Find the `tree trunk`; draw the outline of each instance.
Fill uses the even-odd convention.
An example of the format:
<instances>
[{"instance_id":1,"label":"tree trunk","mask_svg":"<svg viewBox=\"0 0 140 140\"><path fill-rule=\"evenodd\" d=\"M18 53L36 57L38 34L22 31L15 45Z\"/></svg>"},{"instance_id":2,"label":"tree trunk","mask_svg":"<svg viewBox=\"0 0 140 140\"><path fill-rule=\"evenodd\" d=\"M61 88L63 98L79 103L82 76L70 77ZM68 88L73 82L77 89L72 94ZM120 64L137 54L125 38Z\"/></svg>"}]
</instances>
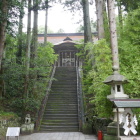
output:
<instances>
[{"instance_id":1,"label":"tree trunk","mask_svg":"<svg viewBox=\"0 0 140 140\"><path fill-rule=\"evenodd\" d=\"M108 12L109 16L110 30L111 43L112 55L113 65L113 69L114 71L118 71L119 69L119 63L118 52L118 48L117 33L116 23L115 14L115 1L113 0L108 0Z\"/></svg>"},{"instance_id":2,"label":"tree trunk","mask_svg":"<svg viewBox=\"0 0 140 140\"><path fill-rule=\"evenodd\" d=\"M46 0L46 4L45 2L46 6L46 10L45 19L45 26L44 39L44 45L48 44L47 43L47 29L48 17L48 0Z\"/></svg>"},{"instance_id":3,"label":"tree trunk","mask_svg":"<svg viewBox=\"0 0 140 140\"><path fill-rule=\"evenodd\" d=\"M98 35L98 39L101 39L105 37L104 33L105 35L104 30L104 11L103 13L104 5L104 0L95 0L96 4L96 9L97 17L97 21Z\"/></svg>"},{"instance_id":4,"label":"tree trunk","mask_svg":"<svg viewBox=\"0 0 140 140\"><path fill-rule=\"evenodd\" d=\"M34 0L33 3L34 16L33 29L32 41L31 50L31 55L30 66L33 70L33 72L30 76L31 80L32 78L33 84L32 82L33 86L32 91L32 95L35 95L36 93L36 86L37 74L35 69L36 67L37 50L38 44L38 8L39 2L38 0Z\"/></svg>"},{"instance_id":5,"label":"tree trunk","mask_svg":"<svg viewBox=\"0 0 140 140\"><path fill-rule=\"evenodd\" d=\"M30 53L31 39L31 4L32 0L28 0L28 16L27 31L27 35L26 50L26 69L25 84L25 96L28 97L28 88L29 78L29 74L30 60Z\"/></svg>"},{"instance_id":6,"label":"tree trunk","mask_svg":"<svg viewBox=\"0 0 140 140\"><path fill-rule=\"evenodd\" d=\"M3 70L2 69L2 61L4 49L5 43L6 33L7 19L8 5L7 0L3 0L2 3L2 9L1 9L3 16L0 20L0 75L1 75ZM0 97L2 97L3 87L3 82L4 82L1 78L0 81Z\"/></svg>"},{"instance_id":7,"label":"tree trunk","mask_svg":"<svg viewBox=\"0 0 140 140\"><path fill-rule=\"evenodd\" d=\"M34 15L33 30L32 40L31 53L31 57L32 61L34 61L36 57L38 42L38 37L37 39L38 31L38 0L33 0L33 3L34 7L33 5ZM31 67L34 67L34 64L31 64Z\"/></svg>"},{"instance_id":8,"label":"tree trunk","mask_svg":"<svg viewBox=\"0 0 140 140\"><path fill-rule=\"evenodd\" d=\"M84 25L84 41L85 43L90 42L92 42L92 36L90 23L89 8L89 1L87 0L82 0L83 10Z\"/></svg>"},{"instance_id":9,"label":"tree trunk","mask_svg":"<svg viewBox=\"0 0 140 140\"><path fill-rule=\"evenodd\" d=\"M6 33L7 19L8 5L7 0L3 0L2 2L2 6L0 7L2 7L1 11L2 11L3 16L0 23L0 69L1 71L2 62L4 47L5 40L6 36Z\"/></svg>"},{"instance_id":10,"label":"tree trunk","mask_svg":"<svg viewBox=\"0 0 140 140\"><path fill-rule=\"evenodd\" d=\"M103 20L104 24L104 33L105 39L108 41L106 42L110 42L110 35L109 30L109 26L108 13L106 4L106 0L104 0L104 11L103 9L104 17L103 18L104 22Z\"/></svg>"},{"instance_id":11,"label":"tree trunk","mask_svg":"<svg viewBox=\"0 0 140 140\"><path fill-rule=\"evenodd\" d=\"M118 9L119 21L121 29L123 29L123 24L122 15L122 11L121 2L119 0L117 1L118 5Z\"/></svg>"},{"instance_id":12,"label":"tree trunk","mask_svg":"<svg viewBox=\"0 0 140 140\"><path fill-rule=\"evenodd\" d=\"M20 10L19 21L18 35L18 46L17 59L17 63L20 63L21 65L22 51L22 44L23 46L22 41L22 36L23 22L23 11L22 13L23 8L23 6ZM24 0L21 0L21 5L24 5Z\"/></svg>"}]
</instances>

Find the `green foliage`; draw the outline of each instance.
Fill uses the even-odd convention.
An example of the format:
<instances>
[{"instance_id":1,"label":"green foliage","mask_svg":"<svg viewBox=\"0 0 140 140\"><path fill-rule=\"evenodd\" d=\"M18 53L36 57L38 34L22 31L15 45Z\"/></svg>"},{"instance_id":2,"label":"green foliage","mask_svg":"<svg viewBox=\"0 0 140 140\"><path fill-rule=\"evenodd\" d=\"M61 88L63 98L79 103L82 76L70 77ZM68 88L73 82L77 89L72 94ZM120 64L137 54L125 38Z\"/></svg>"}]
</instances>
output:
<instances>
[{"instance_id":1,"label":"green foliage","mask_svg":"<svg viewBox=\"0 0 140 140\"><path fill-rule=\"evenodd\" d=\"M19 65L15 63L11 63L11 64L10 66L8 61L5 61L5 71L3 75L2 74L2 78L5 82L5 93L3 101L4 103L5 108L10 111L12 109L14 111L19 113L20 114L22 109L23 99L24 83L24 76L25 74L23 70L24 68L23 66L19 66Z\"/></svg>"},{"instance_id":2,"label":"green foliage","mask_svg":"<svg viewBox=\"0 0 140 140\"><path fill-rule=\"evenodd\" d=\"M18 21L20 13L22 13L21 15L23 18L24 12L23 8L24 6L25 5L18 0L7 0L7 8L8 14L6 15L3 14L2 8L3 4L2 5L3 1L0 1L0 23L1 25L3 21L6 20L7 20L7 26L6 30L7 28L7 33L11 34L15 36L16 31L17 33Z\"/></svg>"},{"instance_id":3,"label":"green foliage","mask_svg":"<svg viewBox=\"0 0 140 140\"><path fill-rule=\"evenodd\" d=\"M84 74L83 79L83 88L85 99L84 97L85 103L85 107L86 113L89 119L92 120L92 116L98 115L98 117L110 117L112 113L112 107L111 103L107 100L107 95L111 94L110 93L110 87L105 85L103 82L112 72L111 67L112 69L111 52L109 46L105 40L104 39L99 41L94 44L90 43L87 43L84 50L84 55L87 54L86 57L83 69Z\"/></svg>"},{"instance_id":4,"label":"green foliage","mask_svg":"<svg viewBox=\"0 0 140 140\"><path fill-rule=\"evenodd\" d=\"M83 124L82 128L82 132L85 134L92 134L92 124L87 122Z\"/></svg>"},{"instance_id":5,"label":"green foliage","mask_svg":"<svg viewBox=\"0 0 140 140\"><path fill-rule=\"evenodd\" d=\"M17 51L17 44L18 46L17 38L11 37L10 35L6 35L6 44L7 44L5 49L6 53L5 52L5 57L8 63L12 63L16 62L16 55L15 55Z\"/></svg>"},{"instance_id":6,"label":"green foliage","mask_svg":"<svg viewBox=\"0 0 140 140\"><path fill-rule=\"evenodd\" d=\"M83 88L84 94L85 108L87 116L91 121L93 115L97 115L99 117L110 117L112 114L112 103L107 99L107 95L111 94L110 93L110 87L104 84L103 82L108 76L112 74L112 72L111 67L112 69L111 52L109 46L109 45L105 40L101 40L93 44L90 43L86 44L85 49L81 44L77 47L79 47L80 51L77 55L83 59L84 59L83 74ZM139 95L140 87L139 85L140 81L140 57L139 53L140 47L140 40L139 42L140 34L140 20L139 22L140 16L140 8L138 9L128 13L129 14L124 17L124 20L123 31L122 28L117 28L120 30L118 31L119 35L118 37L119 43L119 47L120 69L120 73L125 76L129 80L128 84L124 85L125 90L124 90L126 94L127 94L132 98L140 98L140 93Z\"/></svg>"},{"instance_id":7,"label":"green foliage","mask_svg":"<svg viewBox=\"0 0 140 140\"><path fill-rule=\"evenodd\" d=\"M6 119L7 120L13 118L17 118L18 117L17 114L16 114L12 112L8 112L0 111L0 120L4 119L2 120Z\"/></svg>"},{"instance_id":8,"label":"green foliage","mask_svg":"<svg viewBox=\"0 0 140 140\"><path fill-rule=\"evenodd\" d=\"M140 1L138 0L115 0L121 3L121 5L123 5L126 11L129 12L134 11L132 10L138 9L138 8L140 5Z\"/></svg>"},{"instance_id":9,"label":"green foliage","mask_svg":"<svg viewBox=\"0 0 140 140\"><path fill-rule=\"evenodd\" d=\"M12 112L8 112L0 111L0 139L4 139L5 136L7 131L7 127L15 127L19 126L19 120L20 120L18 116L16 116L18 115Z\"/></svg>"},{"instance_id":10,"label":"green foliage","mask_svg":"<svg viewBox=\"0 0 140 140\"><path fill-rule=\"evenodd\" d=\"M17 48L18 42L17 44L17 39L12 37L7 36L7 40L6 41L7 45L5 55L4 68L4 72L2 76L1 77L3 80L5 84L4 93L3 100L2 98L3 105L7 110L16 112L20 116L26 114L24 113L29 113L34 117L41 104L43 98L46 93L46 90L48 82L50 78L50 75L52 67L58 56L54 54L53 45L48 43L47 46L42 46L38 47L37 52L37 58L35 59L35 63L36 67L34 68L30 68L29 71L28 97L25 94L25 78L26 72L25 61L24 52L23 54L22 63L20 64L16 63L16 58ZM36 79L32 78L32 76L37 74L37 78ZM32 92L33 88L35 91L35 93Z\"/></svg>"},{"instance_id":11,"label":"green foliage","mask_svg":"<svg viewBox=\"0 0 140 140\"><path fill-rule=\"evenodd\" d=\"M91 32L96 32L97 30L97 21L94 22L92 19L90 23L91 25ZM82 25L80 25L76 30L77 33L83 33L84 31L84 26Z\"/></svg>"},{"instance_id":12,"label":"green foliage","mask_svg":"<svg viewBox=\"0 0 140 140\"><path fill-rule=\"evenodd\" d=\"M125 85L125 92L130 95L131 98L140 98L140 93L139 95L140 87L139 85L140 81L140 60L140 56L139 52L140 48L140 42L139 40L140 34L139 35L140 30L140 20L139 22L140 14L140 8L136 10L133 10L135 11L129 13L125 18L123 30L121 33L119 40L119 44L120 60L121 73L128 78L128 79L130 83Z\"/></svg>"}]
</instances>

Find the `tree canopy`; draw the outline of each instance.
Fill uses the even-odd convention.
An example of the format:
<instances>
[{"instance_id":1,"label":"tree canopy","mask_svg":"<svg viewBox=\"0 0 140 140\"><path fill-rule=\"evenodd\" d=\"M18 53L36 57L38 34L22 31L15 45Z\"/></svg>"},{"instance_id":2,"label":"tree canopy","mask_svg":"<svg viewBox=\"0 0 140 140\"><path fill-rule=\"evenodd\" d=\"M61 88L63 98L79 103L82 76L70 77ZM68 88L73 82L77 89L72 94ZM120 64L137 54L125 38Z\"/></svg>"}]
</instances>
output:
<instances>
[{"instance_id":1,"label":"tree canopy","mask_svg":"<svg viewBox=\"0 0 140 140\"><path fill-rule=\"evenodd\" d=\"M29 112L35 117L36 113L40 106L46 91L46 87L50 77L52 66L57 59L57 55L54 54L53 45L46 41L42 45L37 42L38 33L43 33L47 35L46 33L51 33L44 22L44 27L38 28L38 10L46 10L46 22L47 24L47 9L51 6L51 2L53 3L57 2L62 4L73 12L80 10L83 14L83 24L79 31L84 31L85 41L78 45L79 51L78 55L79 59L82 59L83 65L83 81L84 103L87 116L92 119L92 116L96 115L99 117L106 117L110 118L112 114L112 108L111 104L106 98L110 93L110 87L103 84L103 82L112 72L112 59L110 37L113 38L110 34L108 15L110 9L107 9L106 5L109 0L68 0L64 1L60 0L0 0L0 104L3 108L3 111L8 105L8 109L16 112L19 116L24 115ZM116 8L118 8L118 17L113 19L114 22L117 21L117 28L120 65L120 73L129 79L129 84L125 84L125 92L132 98L140 98L140 93L139 95L140 87L139 85L140 81L140 41L140 0L116 0ZM90 21L89 8L89 4L96 4L97 21L94 23ZM28 24L27 33L23 33L22 28L22 22L24 11L28 6ZM93 42L92 40L91 27L97 28L98 34L98 42ZM64 33L63 29L61 29L57 32ZM33 20L31 15L33 12L34 16ZM103 5L99 5L101 1ZM33 24L33 28L31 28L31 24Z\"/></svg>"}]
</instances>

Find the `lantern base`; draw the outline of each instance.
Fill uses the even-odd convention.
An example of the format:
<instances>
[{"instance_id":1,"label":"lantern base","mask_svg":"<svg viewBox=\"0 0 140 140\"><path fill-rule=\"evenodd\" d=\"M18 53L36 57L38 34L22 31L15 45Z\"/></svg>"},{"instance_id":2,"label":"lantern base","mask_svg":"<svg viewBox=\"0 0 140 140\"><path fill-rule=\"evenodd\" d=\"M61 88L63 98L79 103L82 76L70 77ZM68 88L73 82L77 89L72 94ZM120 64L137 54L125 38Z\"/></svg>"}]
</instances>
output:
<instances>
[{"instance_id":1,"label":"lantern base","mask_svg":"<svg viewBox=\"0 0 140 140\"><path fill-rule=\"evenodd\" d=\"M118 140L117 131L117 122L111 122L107 127L107 135L106 133L103 137L103 140ZM124 135L124 128L123 130L122 125L120 125L120 135Z\"/></svg>"},{"instance_id":2,"label":"lantern base","mask_svg":"<svg viewBox=\"0 0 140 140\"><path fill-rule=\"evenodd\" d=\"M126 94L110 94L112 95L108 95L107 98L108 99L128 99L130 97Z\"/></svg>"},{"instance_id":3,"label":"lantern base","mask_svg":"<svg viewBox=\"0 0 140 140\"><path fill-rule=\"evenodd\" d=\"M103 140L118 140L118 137L117 136L109 135L105 134L103 137Z\"/></svg>"}]
</instances>

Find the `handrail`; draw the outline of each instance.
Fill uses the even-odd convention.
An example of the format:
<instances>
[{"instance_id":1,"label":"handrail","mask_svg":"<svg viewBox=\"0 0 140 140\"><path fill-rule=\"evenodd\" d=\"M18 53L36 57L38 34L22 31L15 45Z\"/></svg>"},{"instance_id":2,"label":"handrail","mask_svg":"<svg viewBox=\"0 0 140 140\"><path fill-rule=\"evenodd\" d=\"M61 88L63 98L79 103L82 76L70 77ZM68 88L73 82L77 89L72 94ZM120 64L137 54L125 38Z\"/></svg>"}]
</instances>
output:
<instances>
[{"instance_id":1,"label":"handrail","mask_svg":"<svg viewBox=\"0 0 140 140\"><path fill-rule=\"evenodd\" d=\"M84 116L84 111L83 102L82 87L81 77L80 68L78 67L76 67L77 77L77 90L78 104L78 111L79 125L79 131L82 131L82 125L83 125L85 121Z\"/></svg>"},{"instance_id":2,"label":"handrail","mask_svg":"<svg viewBox=\"0 0 140 140\"><path fill-rule=\"evenodd\" d=\"M48 83L48 87L47 88L45 97L43 98L41 106L37 114L37 118L35 124L35 130L37 131L39 128L41 121L41 120L43 116L46 105L48 99L48 95L49 96L52 83L53 78L56 70L56 62L53 66L53 67L52 71L50 75L50 79Z\"/></svg>"}]
</instances>

